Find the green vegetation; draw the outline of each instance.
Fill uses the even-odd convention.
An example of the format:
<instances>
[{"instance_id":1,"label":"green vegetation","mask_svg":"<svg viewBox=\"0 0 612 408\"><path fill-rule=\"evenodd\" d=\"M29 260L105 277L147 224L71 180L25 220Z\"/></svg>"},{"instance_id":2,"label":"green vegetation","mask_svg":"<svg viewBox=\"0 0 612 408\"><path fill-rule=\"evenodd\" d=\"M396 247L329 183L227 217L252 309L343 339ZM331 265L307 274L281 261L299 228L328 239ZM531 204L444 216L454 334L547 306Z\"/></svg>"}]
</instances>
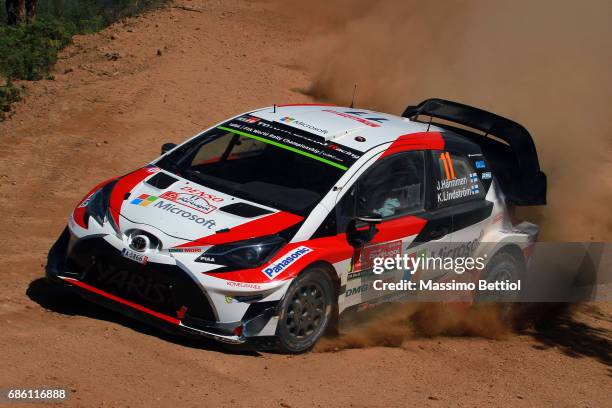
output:
<instances>
[{"instance_id":1,"label":"green vegetation","mask_svg":"<svg viewBox=\"0 0 612 408\"><path fill-rule=\"evenodd\" d=\"M168 0L39 0L36 19L13 26L6 25L6 11L5 0L0 0L0 85L3 77L7 83L0 86L0 121L4 118L12 102L20 99L21 90L12 84L12 80L37 80L48 77L50 69L56 61L58 51L69 44L73 35L81 33L90 33L98 31L119 19L137 14L143 11L163 5Z\"/></svg>"},{"instance_id":2,"label":"green vegetation","mask_svg":"<svg viewBox=\"0 0 612 408\"><path fill-rule=\"evenodd\" d=\"M64 23L57 20L48 20L40 18L30 23L13 26L0 26L0 73L8 79L38 80L47 75L50 67L55 63L58 51L71 42L71 36L75 33L75 25L69 22Z\"/></svg>"},{"instance_id":3,"label":"green vegetation","mask_svg":"<svg viewBox=\"0 0 612 408\"><path fill-rule=\"evenodd\" d=\"M17 101L21 99L21 95L22 89L9 82L7 84L0 86L0 121L4 120L10 111L10 107L12 103Z\"/></svg>"}]
</instances>

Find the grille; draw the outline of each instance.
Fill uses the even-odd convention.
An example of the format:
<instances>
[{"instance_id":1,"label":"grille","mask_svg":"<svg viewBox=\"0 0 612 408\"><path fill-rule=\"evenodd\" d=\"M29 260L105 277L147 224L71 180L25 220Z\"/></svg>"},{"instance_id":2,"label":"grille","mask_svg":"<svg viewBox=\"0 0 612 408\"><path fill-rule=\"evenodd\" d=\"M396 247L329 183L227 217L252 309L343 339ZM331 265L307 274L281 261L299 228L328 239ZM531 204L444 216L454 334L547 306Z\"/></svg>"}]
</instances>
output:
<instances>
[{"instance_id":1,"label":"grille","mask_svg":"<svg viewBox=\"0 0 612 408\"><path fill-rule=\"evenodd\" d=\"M150 263L143 265L123 257L117 250L101 238L93 238L80 241L72 249L68 257L67 270L72 272L71 277L76 272L80 280L92 286L160 313L175 317L182 307L186 307L189 315L211 322L215 321L214 312L205 295L195 282L182 270L176 266Z\"/></svg>"}]
</instances>

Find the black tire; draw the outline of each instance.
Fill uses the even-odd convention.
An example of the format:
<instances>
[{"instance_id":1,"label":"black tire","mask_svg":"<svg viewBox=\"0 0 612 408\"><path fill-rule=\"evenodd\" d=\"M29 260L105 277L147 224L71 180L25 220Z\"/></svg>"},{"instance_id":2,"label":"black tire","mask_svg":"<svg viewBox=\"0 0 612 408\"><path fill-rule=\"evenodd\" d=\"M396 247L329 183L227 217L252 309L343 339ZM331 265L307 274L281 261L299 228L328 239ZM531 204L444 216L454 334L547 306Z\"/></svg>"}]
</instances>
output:
<instances>
[{"instance_id":1,"label":"black tire","mask_svg":"<svg viewBox=\"0 0 612 408\"><path fill-rule=\"evenodd\" d=\"M495 255L487 266L486 272L484 278L487 282L491 282L508 280L512 282L517 282L524 277L524 263L514 255L508 252L502 252ZM517 301L520 293L507 291L497 292L486 291L488 292L478 292L476 295L476 302L494 302L509 306L509 303Z\"/></svg>"},{"instance_id":2,"label":"black tire","mask_svg":"<svg viewBox=\"0 0 612 408\"><path fill-rule=\"evenodd\" d=\"M279 319L276 334L278 341L277 350L282 353L297 354L307 351L313 347L326 330L332 319L333 301L333 284L329 276L322 268L313 267L305 270L293 281L279 306Z\"/></svg>"}]
</instances>

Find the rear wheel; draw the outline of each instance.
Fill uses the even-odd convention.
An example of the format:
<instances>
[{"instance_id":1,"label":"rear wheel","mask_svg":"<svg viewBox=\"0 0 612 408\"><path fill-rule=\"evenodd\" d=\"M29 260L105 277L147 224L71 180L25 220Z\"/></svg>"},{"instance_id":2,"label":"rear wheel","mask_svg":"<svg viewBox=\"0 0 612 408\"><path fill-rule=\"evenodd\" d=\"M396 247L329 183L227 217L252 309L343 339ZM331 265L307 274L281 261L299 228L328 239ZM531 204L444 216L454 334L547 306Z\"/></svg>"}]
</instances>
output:
<instances>
[{"instance_id":1,"label":"rear wheel","mask_svg":"<svg viewBox=\"0 0 612 408\"><path fill-rule=\"evenodd\" d=\"M518 282L524 275L524 263L510 252L501 252L494 256L487 266L487 270L484 279L489 283L506 281L514 283ZM512 291L506 291L500 290L498 291L487 291L477 292L475 301L478 303L497 303L501 317L505 320L510 320L514 303L519 299L519 293Z\"/></svg>"},{"instance_id":2,"label":"rear wheel","mask_svg":"<svg viewBox=\"0 0 612 408\"><path fill-rule=\"evenodd\" d=\"M315 267L306 270L299 275L290 286L280 306L279 320L276 334L278 339L278 350L284 353L301 353L309 350L324 333L331 320L331 314L333 302L333 285L331 279L323 269Z\"/></svg>"}]
</instances>

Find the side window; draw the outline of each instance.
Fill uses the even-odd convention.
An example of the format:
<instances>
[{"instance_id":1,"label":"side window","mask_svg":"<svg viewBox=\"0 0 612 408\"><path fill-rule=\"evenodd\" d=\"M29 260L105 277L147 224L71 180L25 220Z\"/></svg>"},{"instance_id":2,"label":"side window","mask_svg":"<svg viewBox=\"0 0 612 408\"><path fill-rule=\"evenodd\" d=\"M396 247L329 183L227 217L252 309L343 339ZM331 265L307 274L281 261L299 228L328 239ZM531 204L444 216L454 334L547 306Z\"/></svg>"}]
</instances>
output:
<instances>
[{"instance_id":1,"label":"side window","mask_svg":"<svg viewBox=\"0 0 612 408\"><path fill-rule=\"evenodd\" d=\"M343 216L366 215L380 215L383 219L416 212L424 209L425 186L424 182L425 177L424 154L421 150L401 153L386 158L375 164L359 178L353 187L340 203L339 210Z\"/></svg>"},{"instance_id":2,"label":"side window","mask_svg":"<svg viewBox=\"0 0 612 408\"><path fill-rule=\"evenodd\" d=\"M485 194L485 190L476 172L467 157L450 153L446 151L434 151L434 159L438 165L438 176L435 187L435 195L438 207L444 207L476 199L483 198Z\"/></svg>"}]
</instances>

